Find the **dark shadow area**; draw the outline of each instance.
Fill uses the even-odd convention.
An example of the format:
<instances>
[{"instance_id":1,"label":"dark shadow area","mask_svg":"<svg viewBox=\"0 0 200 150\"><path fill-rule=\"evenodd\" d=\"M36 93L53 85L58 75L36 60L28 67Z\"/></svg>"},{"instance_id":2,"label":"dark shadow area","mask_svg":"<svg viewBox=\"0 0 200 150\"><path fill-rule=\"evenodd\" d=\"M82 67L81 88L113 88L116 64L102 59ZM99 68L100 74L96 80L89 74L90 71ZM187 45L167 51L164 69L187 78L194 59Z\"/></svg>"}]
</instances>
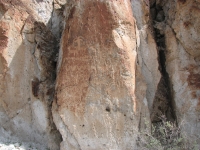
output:
<instances>
[{"instance_id":1,"label":"dark shadow area","mask_svg":"<svg viewBox=\"0 0 200 150\"><path fill-rule=\"evenodd\" d=\"M14 55L11 62L7 65L9 69L6 73L4 79L5 84L0 86L6 90L0 95L5 104L1 107L2 103L0 103L0 113L2 113L1 117L0 128L3 138L0 137L0 142L5 142L5 140L10 143L34 143L38 149L44 149L39 146L48 146L55 142L58 146L50 149L58 149L62 138L53 121L51 109L54 96L56 74L57 60L62 28L61 21L54 26L53 16L55 17L62 14L62 10L54 10L47 26L43 23L35 21L33 18L28 17L27 22L30 23L29 18L34 25L34 27L27 32L26 23L21 30L21 38L23 37L21 45L14 51ZM45 116L47 121L47 125L43 122L37 122L41 116ZM0 12L4 12L0 16L7 12L0 0ZM0 60L0 74L4 65ZM25 144L24 148L29 150L30 146ZM36 106L37 110L41 110L41 112L35 112L34 110ZM57 30L53 33L54 28L60 28ZM10 30L16 27L12 25ZM37 0L37 2L42 2L42 0ZM22 9L27 9L21 5ZM30 42L29 38L34 40ZM36 100L39 103L36 105ZM41 106L38 104L44 104ZM40 109L42 107L44 111Z\"/></svg>"},{"instance_id":2,"label":"dark shadow area","mask_svg":"<svg viewBox=\"0 0 200 150\"><path fill-rule=\"evenodd\" d=\"M158 23L165 23L165 15L162 6L163 5L161 1L160 3L155 2L151 2L152 4L151 8L150 9L152 22L154 27L155 39L157 46L159 59L158 57L159 67L159 69L162 77L158 85L157 91L155 97L153 104L153 111L151 114L151 118L152 122L158 122L162 121L162 117L165 116L169 121L176 122L175 107L173 97L172 88L169 76L166 70L166 52L165 39L164 30L155 28L155 24Z\"/></svg>"}]
</instances>

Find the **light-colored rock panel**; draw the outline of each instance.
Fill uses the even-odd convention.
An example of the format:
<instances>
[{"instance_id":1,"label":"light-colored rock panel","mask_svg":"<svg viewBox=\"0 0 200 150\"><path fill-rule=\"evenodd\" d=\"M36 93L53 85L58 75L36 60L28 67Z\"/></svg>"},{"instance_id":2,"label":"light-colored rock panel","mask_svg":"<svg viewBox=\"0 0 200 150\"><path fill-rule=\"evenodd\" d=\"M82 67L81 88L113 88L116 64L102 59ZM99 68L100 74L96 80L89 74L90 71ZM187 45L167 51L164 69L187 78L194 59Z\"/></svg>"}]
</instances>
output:
<instances>
[{"instance_id":1,"label":"light-colored rock panel","mask_svg":"<svg viewBox=\"0 0 200 150\"><path fill-rule=\"evenodd\" d=\"M173 93L176 109L176 115L179 123L182 127L183 128L182 133L188 134L187 135L187 139L192 143L196 142L194 141L195 139L197 143L198 142L199 136L199 102L199 71L200 71L193 57L187 53L185 49L180 42L176 39L175 35L169 25L166 29L166 33L167 57L167 70L170 76L173 88ZM190 141L192 136L193 140L191 141Z\"/></svg>"},{"instance_id":2,"label":"light-colored rock panel","mask_svg":"<svg viewBox=\"0 0 200 150\"><path fill-rule=\"evenodd\" d=\"M40 149L50 148L55 150L59 148L59 143L60 137L53 124L50 109L53 93L52 89L55 78L55 60L54 60L57 48L57 43L56 39L45 24L48 24L48 19L41 19L39 14L33 12L34 8L39 7L38 4L30 2L29 5L25 2L21 1L11 1L0 1L2 15L0 22L0 29L1 35L0 40L1 44L0 57L0 76L1 80L0 85L0 142L20 142L31 143ZM46 15L51 18L51 10L47 8L53 7L49 0L49 3L40 3L45 10L47 5ZM34 54L36 49L39 51L37 57ZM36 22L41 21L40 24ZM39 35L41 37L36 39ZM39 28L41 32L38 31Z\"/></svg>"}]
</instances>

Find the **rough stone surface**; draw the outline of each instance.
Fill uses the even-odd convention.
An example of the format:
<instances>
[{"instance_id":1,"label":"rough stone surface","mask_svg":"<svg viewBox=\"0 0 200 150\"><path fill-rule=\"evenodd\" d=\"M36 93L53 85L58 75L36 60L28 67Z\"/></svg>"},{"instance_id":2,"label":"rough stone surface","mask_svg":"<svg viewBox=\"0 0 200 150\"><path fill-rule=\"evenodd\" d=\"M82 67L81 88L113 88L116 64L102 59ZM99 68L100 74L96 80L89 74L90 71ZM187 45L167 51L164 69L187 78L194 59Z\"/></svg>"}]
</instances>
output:
<instances>
[{"instance_id":1,"label":"rough stone surface","mask_svg":"<svg viewBox=\"0 0 200 150\"><path fill-rule=\"evenodd\" d=\"M145 96L136 97L135 91L136 89L136 59L137 51L136 25L135 20L132 15L131 5L128 0L122 1L95 1L88 0L84 1L74 1L74 5L71 9L62 37L56 85L56 93L55 100L53 104L53 108L54 122L61 133L63 138L61 145L61 150L70 149L80 149L84 150L95 149L132 149L136 148L137 133L140 120L141 107L145 105ZM145 89L138 87L145 93Z\"/></svg>"},{"instance_id":2,"label":"rough stone surface","mask_svg":"<svg viewBox=\"0 0 200 150\"><path fill-rule=\"evenodd\" d=\"M1 10L0 31L0 41L1 45L0 54L0 130L0 142L29 142L36 145L37 148L44 149L49 148L54 150L59 149L59 135L52 121L51 108L51 104L53 96L55 76L55 59L58 42L51 32L47 27L48 21L50 19L53 6L51 1L34 2L30 1L30 5L27 5L27 1L11 0L1 0L0 3Z\"/></svg>"},{"instance_id":3,"label":"rough stone surface","mask_svg":"<svg viewBox=\"0 0 200 150\"><path fill-rule=\"evenodd\" d=\"M179 125L183 122L182 131L186 133L187 137L191 143L199 143L200 137L200 125L199 118L200 114L199 110L200 98L199 91L200 93L199 84L200 80L199 55L200 50L199 41L200 40L199 35L199 21L200 1L190 0L178 0L177 4L172 1L170 1L164 5L164 9L166 16L166 23L167 25L165 29L166 53L166 68L170 78L171 83L176 114Z\"/></svg>"},{"instance_id":4,"label":"rough stone surface","mask_svg":"<svg viewBox=\"0 0 200 150\"><path fill-rule=\"evenodd\" d=\"M147 104L149 108L150 112L153 112L152 108L158 84L161 79L161 75L159 69L158 56L156 43L154 37L154 32L153 28L151 24L149 8L149 4L145 1L135 0L131 0L133 15L136 19L137 27L137 46L138 48L137 53L138 51L137 60L138 64L141 69L142 75L144 77L147 88L145 94L146 92L146 101L148 100Z\"/></svg>"},{"instance_id":5,"label":"rough stone surface","mask_svg":"<svg viewBox=\"0 0 200 150\"><path fill-rule=\"evenodd\" d=\"M0 149L12 149L91 150L111 149L118 150L133 150L141 149L141 131L146 131L151 122L155 123L160 121L159 117L165 115L169 121L177 120L178 125L181 125L181 134L187 134L188 144L200 146L200 125L199 121L200 111L200 37L199 15L200 9L200 0L194 0L138 0L29 0L0 0Z\"/></svg>"}]
</instances>

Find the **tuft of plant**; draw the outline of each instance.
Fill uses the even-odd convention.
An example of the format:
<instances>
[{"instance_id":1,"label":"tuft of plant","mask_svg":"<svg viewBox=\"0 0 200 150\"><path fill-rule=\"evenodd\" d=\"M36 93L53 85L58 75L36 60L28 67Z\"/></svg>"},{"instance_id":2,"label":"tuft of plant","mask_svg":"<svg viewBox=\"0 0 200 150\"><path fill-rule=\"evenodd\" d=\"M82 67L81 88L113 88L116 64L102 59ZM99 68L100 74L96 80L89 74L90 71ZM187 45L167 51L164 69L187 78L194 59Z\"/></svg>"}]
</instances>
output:
<instances>
[{"instance_id":1,"label":"tuft of plant","mask_svg":"<svg viewBox=\"0 0 200 150\"><path fill-rule=\"evenodd\" d=\"M175 150L180 149L181 146L184 139L181 134L180 126L177 126L176 123L170 122L172 121L167 121L166 117L163 115L160 117L161 121L161 122L156 123L152 125L152 136L156 138L164 150ZM155 144L154 146L156 146Z\"/></svg>"},{"instance_id":2,"label":"tuft of plant","mask_svg":"<svg viewBox=\"0 0 200 150\"><path fill-rule=\"evenodd\" d=\"M181 128L183 124L183 122L180 123L180 125L178 125L175 123L167 120L165 116L163 115L160 117L161 121L159 122L154 123L150 124L149 122L145 121L146 129L143 130L138 133L138 139L137 143L139 148L139 150L199 150L198 144L197 144L195 140L194 141L193 143L189 143L188 141L187 134L181 133ZM151 131L149 131L148 127L151 127ZM194 139L196 139L195 136Z\"/></svg>"}]
</instances>

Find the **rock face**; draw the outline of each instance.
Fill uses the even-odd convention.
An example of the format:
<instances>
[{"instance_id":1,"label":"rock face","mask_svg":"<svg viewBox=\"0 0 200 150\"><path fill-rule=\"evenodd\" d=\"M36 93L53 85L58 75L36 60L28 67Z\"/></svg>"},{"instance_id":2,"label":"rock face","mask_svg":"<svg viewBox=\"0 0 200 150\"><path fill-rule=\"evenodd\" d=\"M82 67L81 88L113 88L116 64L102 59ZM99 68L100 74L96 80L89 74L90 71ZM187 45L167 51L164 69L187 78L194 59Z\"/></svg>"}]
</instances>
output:
<instances>
[{"instance_id":1,"label":"rock face","mask_svg":"<svg viewBox=\"0 0 200 150\"><path fill-rule=\"evenodd\" d=\"M176 111L176 115L179 123L184 122L182 132L186 132L188 140L190 140L190 143L199 143L200 135L200 124L199 120L200 114L199 110L200 98L199 92L200 92L199 86L200 78L199 62L200 54L199 36L200 32L199 27L200 29L199 21L200 1L194 1L196 0L189 1L179 0L176 4L170 1L164 5L164 11L166 15L166 19L167 21L165 30L166 52L166 69L169 74L172 86L173 96Z\"/></svg>"},{"instance_id":2,"label":"rock face","mask_svg":"<svg viewBox=\"0 0 200 150\"><path fill-rule=\"evenodd\" d=\"M54 122L61 133L63 138L61 149L119 149L133 149L135 146L136 134L139 123L139 114L138 107L144 102L137 100L135 93L136 47L136 27L134 18L132 16L131 6L129 1L118 1L114 2L104 1L95 1L88 0L82 1L74 2L66 22L65 30L63 32L61 43L61 50L59 58L59 67L57 73L56 89L55 100L53 104L53 108ZM70 137L66 136L70 133Z\"/></svg>"},{"instance_id":3,"label":"rock face","mask_svg":"<svg viewBox=\"0 0 200 150\"><path fill-rule=\"evenodd\" d=\"M157 40L157 44L159 49L161 65L164 66L164 71L168 79L168 86L169 88L168 93L171 93L171 97L172 101L171 104L173 109L176 116L177 122L181 127L183 134L186 134L186 138L190 144L199 143L199 132L200 134L199 125L199 87L199 72L200 74L199 65L199 21L200 1L190 0L192 1L182 0L178 0L176 4L173 0L168 1L152 1L151 9L152 15L154 22L154 26L156 29Z\"/></svg>"},{"instance_id":4,"label":"rock face","mask_svg":"<svg viewBox=\"0 0 200 150\"><path fill-rule=\"evenodd\" d=\"M58 50L58 42L47 26L48 22L51 17L51 12L53 8L51 2L36 2L34 3L30 1L31 6L27 5L28 1L8 0L6 1L2 0L0 3L1 16L0 25L0 41L1 45L0 52L0 128L0 138L1 142L26 142L31 144L29 145L35 144L40 149L44 149L50 147L53 149L59 149L59 144L60 136L56 129L52 120L51 109L51 104L53 96L55 76L55 57Z\"/></svg>"},{"instance_id":5,"label":"rock face","mask_svg":"<svg viewBox=\"0 0 200 150\"><path fill-rule=\"evenodd\" d=\"M32 146L39 149L64 150L98 150L105 149L126 150L141 149L141 131L146 130L153 123L159 122L161 116L165 115L168 120L177 122L181 127L181 133L186 134L189 144L200 143L200 125L199 121L200 99L199 89L200 81L200 44L200 32L199 21L200 1L196 0L167 0L118 0L114 1L100 0L0 0L0 134L0 143L17 143L8 147L18 148L21 144L25 149ZM1 148L8 148L1 144Z\"/></svg>"}]
</instances>

